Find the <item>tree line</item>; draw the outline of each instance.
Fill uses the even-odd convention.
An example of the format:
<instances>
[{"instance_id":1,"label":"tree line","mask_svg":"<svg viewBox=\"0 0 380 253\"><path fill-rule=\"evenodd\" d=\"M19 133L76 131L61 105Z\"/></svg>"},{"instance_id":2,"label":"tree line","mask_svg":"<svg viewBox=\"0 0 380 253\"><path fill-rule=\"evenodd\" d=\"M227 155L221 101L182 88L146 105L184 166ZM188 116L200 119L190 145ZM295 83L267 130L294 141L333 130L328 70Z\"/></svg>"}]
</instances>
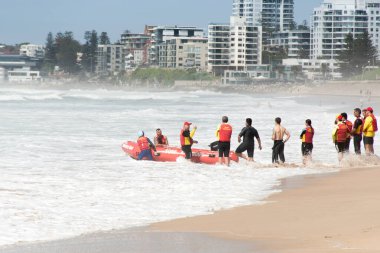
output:
<instances>
[{"instance_id":1,"label":"tree line","mask_svg":"<svg viewBox=\"0 0 380 253\"><path fill-rule=\"evenodd\" d=\"M98 45L110 44L110 40L107 32L102 32L98 37L98 33L94 30L90 31L86 31L84 35L85 44L82 44L76 40L72 32L68 31L62 33L60 32L55 35L50 32L47 36L45 48L45 56L43 62L43 71L46 73L53 73L55 66L57 66L66 73L74 74L82 71L91 73L95 71L96 61L96 54ZM78 53L82 53L80 64L78 61Z\"/></svg>"}]
</instances>

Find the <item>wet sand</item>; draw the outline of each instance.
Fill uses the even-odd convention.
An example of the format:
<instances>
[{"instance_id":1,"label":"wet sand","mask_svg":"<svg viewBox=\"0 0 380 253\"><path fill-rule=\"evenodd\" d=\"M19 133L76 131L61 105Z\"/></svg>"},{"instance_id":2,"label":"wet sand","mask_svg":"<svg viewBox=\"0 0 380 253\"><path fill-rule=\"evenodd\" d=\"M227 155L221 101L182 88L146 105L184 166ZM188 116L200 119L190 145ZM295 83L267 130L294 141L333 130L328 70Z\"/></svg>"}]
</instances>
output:
<instances>
[{"instance_id":1,"label":"wet sand","mask_svg":"<svg viewBox=\"0 0 380 253\"><path fill-rule=\"evenodd\" d=\"M379 182L380 174L380 165L372 168L360 168L335 174L327 177L318 177L308 176L304 182L305 186L287 189L282 193L270 197L265 205L241 207L236 209L218 212L213 215L190 218L155 224L151 226L152 231L193 232L200 232L222 238L253 242L262 248L271 252L286 253L319 253L323 252L332 253L350 252L355 253L380 253L380 186Z\"/></svg>"}]
</instances>

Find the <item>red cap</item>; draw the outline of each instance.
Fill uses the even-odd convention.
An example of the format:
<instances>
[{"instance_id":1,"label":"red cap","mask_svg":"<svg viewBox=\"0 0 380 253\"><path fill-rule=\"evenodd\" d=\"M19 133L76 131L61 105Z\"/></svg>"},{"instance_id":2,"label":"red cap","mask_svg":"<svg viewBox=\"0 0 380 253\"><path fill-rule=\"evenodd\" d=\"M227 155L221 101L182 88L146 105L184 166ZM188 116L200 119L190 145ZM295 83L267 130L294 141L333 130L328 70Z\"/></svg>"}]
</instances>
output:
<instances>
[{"instance_id":1,"label":"red cap","mask_svg":"<svg viewBox=\"0 0 380 253\"><path fill-rule=\"evenodd\" d=\"M343 118L342 115L340 115L336 118L340 121L342 121Z\"/></svg>"},{"instance_id":2,"label":"red cap","mask_svg":"<svg viewBox=\"0 0 380 253\"><path fill-rule=\"evenodd\" d=\"M373 108L372 107L368 107L366 110L371 112L372 114L373 112Z\"/></svg>"},{"instance_id":3,"label":"red cap","mask_svg":"<svg viewBox=\"0 0 380 253\"><path fill-rule=\"evenodd\" d=\"M189 126L193 123L188 122L184 122L184 125L187 125Z\"/></svg>"}]
</instances>

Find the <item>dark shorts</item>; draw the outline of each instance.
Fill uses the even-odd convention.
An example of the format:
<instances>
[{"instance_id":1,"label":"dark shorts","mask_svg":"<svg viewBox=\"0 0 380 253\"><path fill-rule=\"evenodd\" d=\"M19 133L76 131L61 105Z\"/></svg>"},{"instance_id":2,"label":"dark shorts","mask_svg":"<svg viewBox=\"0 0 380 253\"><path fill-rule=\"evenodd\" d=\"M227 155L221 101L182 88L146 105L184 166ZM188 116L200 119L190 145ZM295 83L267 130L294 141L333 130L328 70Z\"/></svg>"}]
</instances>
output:
<instances>
[{"instance_id":1,"label":"dark shorts","mask_svg":"<svg viewBox=\"0 0 380 253\"><path fill-rule=\"evenodd\" d=\"M230 142L218 142L218 145L219 157L229 157L230 149Z\"/></svg>"},{"instance_id":2,"label":"dark shorts","mask_svg":"<svg viewBox=\"0 0 380 253\"><path fill-rule=\"evenodd\" d=\"M312 154L313 146L313 144L311 143L302 143L302 147L301 148L303 157L304 156L308 156Z\"/></svg>"},{"instance_id":3,"label":"dark shorts","mask_svg":"<svg viewBox=\"0 0 380 253\"><path fill-rule=\"evenodd\" d=\"M373 145L374 143L374 138L372 137L368 137L364 136L363 139L363 143L367 145Z\"/></svg>"},{"instance_id":4,"label":"dark shorts","mask_svg":"<svg viewBox=\"0 0 380 253\"><path fill-rule=\"evenodd\" d=\"M344 152L345 152L346 148L346 142L336 142L335 144L336 148L339 153Z\"/></svg>"},{"instance_id":5,"label":"dark shorts","mask_svg":"<svg viewBox=\"0 0 380 253\"><path fill-rule=\"evenodd\" d=\"M254 152L254 146L253 144L243 143L239 145L235 152L235 153L239 153L240 154L246 151L247 151L248 156L249 158L253 158Z\"/></svg>"},{"instance_id":6,"label":"dark shorts","mask_svg":"<svg viewBox=\"0 0 380 253\"><path fill-rule=\"evenodd\" d=\"M185 158L187 159L191 159L192 157L192 152L191 145L184 145L186 146L182 146L182 150L185 154Z\"/></svg>"}]
</instances>

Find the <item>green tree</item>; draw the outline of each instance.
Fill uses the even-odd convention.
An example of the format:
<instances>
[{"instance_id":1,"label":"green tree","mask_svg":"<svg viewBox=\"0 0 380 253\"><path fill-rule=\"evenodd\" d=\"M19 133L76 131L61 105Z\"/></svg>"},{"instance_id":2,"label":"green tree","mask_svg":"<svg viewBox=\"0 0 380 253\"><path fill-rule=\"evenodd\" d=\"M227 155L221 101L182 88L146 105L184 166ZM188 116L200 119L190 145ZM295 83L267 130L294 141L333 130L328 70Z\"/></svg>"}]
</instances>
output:
<instances>
[{"instance_id":1,"label":"green tree","mask_svg":"<svg viewBox=\"0 0 380 253\"><path fill-rule=\"evenodd\" d=\"M84 36L85 42L85 43L82 47L82 54L83 52L81 64L84 70L88 72L94 72L95 68L96 60L96 56L98 45L99 40L97 34L98 33L95 30L91 31L86 31Z\"/></svg>"},{"instance_id":2,"label":"green tree","mask_svg":"<svg viewBox=\"0 0 380 253\"><path fill-rule=\"evenodd\" d=\"M45 54L42 68L44 72L48 73L52 73L57 62L56 55L55 43L53 35L50 31L47 36L45 47Z\"/></svg>"},{"instance_id":3,"label":"green tree","mask_svg":"<svg viewBox=\"0 0 380 253\"><path fill-rule=\"evenodd\" d=\"M375 64L377 52L376 48L373 46L372 41L367 31L366 31L355 39L351 33L346 36L344 49L339 53L337 58L340 63L340 71L344 77L348 77L362 73L363 69L367 66L371 64Z\"/></svg>"},{"instance_id":4,"label":"green tree","mask_svg":"<svg viewBox=\"0 0 380 253\"><path fill-rule=\"evenodd\" d=\"M79 71L79 67L77 63L77 55L81 50L81 46L79 42L74 39L72 32L66 31L64 34L60 33L57 34L55 40L56 55L57 61L57 65L63 70L68 73L75 73Z\"/></svg>"},{"instance_id":5,"label":"green tree","mask_svg":"<svg viewBox=\"0 0 380 253\"><path fill-rule=\"evenodd\" d=\"M110 44L110 40L108 36L107 32L102 32L99 38L99 45L105 45Z\"/></svg>"}]
</instances>

